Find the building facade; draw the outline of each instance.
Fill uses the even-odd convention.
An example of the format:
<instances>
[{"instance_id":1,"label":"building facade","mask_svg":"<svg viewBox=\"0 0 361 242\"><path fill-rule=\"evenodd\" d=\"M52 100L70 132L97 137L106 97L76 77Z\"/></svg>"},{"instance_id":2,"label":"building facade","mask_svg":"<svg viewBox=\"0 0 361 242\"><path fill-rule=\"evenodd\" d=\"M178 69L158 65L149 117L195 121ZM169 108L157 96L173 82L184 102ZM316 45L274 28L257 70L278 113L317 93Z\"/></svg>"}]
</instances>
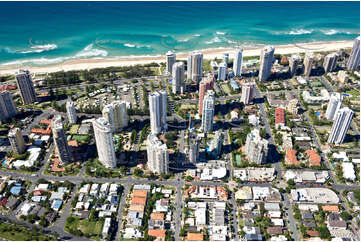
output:
<instances>
[{"instance_id":1,"label":"building facade","mask_svg":"<svg viewBox=\"0 0 361 242\"><path fill-rule=\"evenodd\" d=\"M115 101L112 103L104 106L102 113L103 117L108 121L111 126L113 132L117 132L123 129L128 126L129 119L127 111L126 102Z\"/></svg>"},{"instance_id":2,"label":"building facade","mask_svg":"<svg viewBox=\"0 0 361 242\"><path fill-rule=\"evenodd\" d=\"M272 46L267 46L262 49L260 58L260 62L259 81L262 82L267 81L270 76L273 62L275 48Z\"/></svg>"},{"instance_id":3,"label":"building facade","mask_svg":"<svg viewBox=\"0 0 361 242\"><path fill-rule=\"evenodd\" d=\"M157 91L149 95L149 103L150 119L151 133L153 134L157 134L161 132L162 131L166 131L167 129L167 124L166 120L167 112L167 92L163 90L164 91Z\"/></svg>"},{"instance_id":4,"label":"building facade","mask_svg":"<svg viewBox=\"0 0 361 242\"><path fill-rule=\"evenodd\" d=\"M162 174L164 173L168 173L169 171L169 156L167 146L160 141L157 136L151 133L148 137L147 140L147 160L148 158L147 164L149 169L154 173Z\"/></svg>"},{"instance_id":5,"label":"building facade","mask_svg":"<svg viewBox=\"0 0 361 242\"><path fill-rule=\"evenodd\" d=\"M251 103L253 102L254 94L254 88L255 84L253 83L243 83L242 85L241 102L242 102L246 105Z\"/></svg>"},{"instance_id":6,"label":"building facade","mask_svg":"<svg viewBox=\"0 0 361 242\"><path fill-rule=\"evenodd\" d=\"M73 161L73 157L71 152L70 151L66 137L62 120L62 117L58 114L52 121L51 125L52 127L53 138L56 149L56 151L61 162L66 163L72 162Z\"/></svg>"},{"instance_id":7,"label":"building facade","mask_svg":"<svg viewBox=\"0 0 361 242\"><path fill-rule=\"evenodd\" d=\"M240 77L242 73L242 66L243 54L243 50L241 49L236 49L234 53L233 66L233 71L235 76Z\"/></svg>"},{"instance_id":8,"label":"building facade","mask_svg":"<svg viewBox=\"0 0 361 242\"><path fill-rule=\"evenodd\" d=\"M93 121L93 126L95 139L98 155L99 161L107 168L115 168L117 163L117 161L115 153L115 149L114 145L113 138L112 128L110 124L105 118L101 117Z\"/></svg>"},{"instance_id":9,"label":"building facade","mask_svg":"<svg viewBox=\"0 0 361 242\"><path fill-rule=\"evenodd\" d=\"M342 108L337 111L336 115L335 120L333 123L330 134L328 138L328 143L333 144L342 144L349 128L352 120L353 115L353 111L347 107Z\"/></svg>"},{"instance_id":10,"label":"building facade","mask_svg":"<svg viewBox=\"0 0 361 242\"><path fill-rule=\"evenodd\" d=\"M191 79L193 81L198 83L201 81L203 73L203 54L199 52L191 52L188 57L187 66L187 79Z\"/></svg>"},{"instance_id":11,"label":"building facade","mask_svg":"<svg viewBox=\"0 0 361 242\"><path fill-rule=\"evenodd\" d=\"M312 67L314 59L314 54L309 52L305 54L305 56L303 64L303 75L307 77L309 77L311 75Z\"/></svg>"},{"instance_id":12,"label":"building facade","mask_svg":"<svg viewBox=\"0 0 361 242\"><path fill-rule=\"evenodd\" d=\"M268 141L260 136L259 131L258 129L254 129L247 135L245 147L245 152L247 156L250 163L262 164L267 162L268 148Z\"/></svg>"},{"instance_id":13,"label":"building facade","mask_svg":"<svg viewBox=\"0 0 361 242\"><path fill-rule=\"evenodd\" d=\"M288 104L287 107L288 112L290 112L292 114L298 114L299 107L299 103L298 99L294 98L296 99L291 99Z\"/></svg>"},{"instance_id":14,"label":"building facade","mask_svg":"<svg viewBox=\"0 0 361 242\"><path fill-rule=\"evenodd\" d=\"M215 94L213 90L208 90L206 95L204 98L203 102L202 119L202 123L201 125L203 132L213 131L213 121L215 109Z\"/></svg>"},{"instance_id":15,"label":"building facade","mask_svg":"<svg viewBox=\"0 0 361 242\"><path fill-rule=\"evenodd\" d=\"M168 74L172 74L173 66L176 62L176 54L174 52L168 51L166 54L166 70Z\"/></svg>"},{"instance_id":16,"label":"building facade","mask_svg":"<svg viewBox=\"0 0 361 242\"><path fill-rule=\"evenodd\" d=\"M229 53L224 53L223 55L222 62L226 63L227 65L229 61Z\"/></svg>"},{"instance_id":17,"label":"building facade","mask_svg":"<svg viewBox=\"0 0 361 242\"><path fill-rule=\"evenodd\" d=\"M19 128L14 128L10 130L8 134L8 137L12 150L14 154L20 154L24 153L25 149L25 143L23 137Z\"/></svg>"},{"instance_id":18,"label":"building facade","mask_svg":"<svg viewBox=\"0 0 361 242\"><path fill-rule=\"evenodd\" d=\"M77 114L75 109L75 105L73 101L67 101L66 104L67 115L69 122L69 124L76 124L77 120Z\"/></svg>"},{"instance_id":19,"label":"building facade","mask_svg":"<svg viewBox=\"0 0 361 242\"><path fill-rule=\"evenodd\" d=\"M194 164L196 164L199 160L200 145L200 141L197 136L194 135L190 135L189 139L189 143L188 156L189 163Z\"/></svg>"},{"instance_id":20,"label":"building facade","mask_svg":"<svg viewBox=\"0 0 361 242\"><path fill-rule=\"evenodd\" d=\"M34 88L31 76L29 71L25 70L20 70L18 74L16 74L17 85L20 92L21 98L24 105L33 103L37 101L36 93Z\"/></svg>"},{"instance_id":21,"label":"building facade","mask_svg":"<svg viewBox=\"0 0 361 242\"><path fill-rule=\"evenodd\" d=\"M289 72L292 78L296 73L298 65L301 61L301 59L299 55L295 54L293 54L289 59Z\"/></svg>"},{"instance_id":22,"label":"building facade","mask_svg":"<svg viewBox=\"0 0 361 242\"><path fill-rule=\"evenodd\" d=\"M223 146L224 134L219 130L218 129L215 133L215 134L214 138L210 141L209 145L209 149L210 153L213 158L219 158L217 157L221 154L222 146Z\"/></svg>"},{"instance_id":23,"label":"building facade","mask_svg":"<svg viewBox=\"0 0 361 242\"><path fill-rule=\"evenodd\" d=\"M355 39L351 53L346 65L348 70L360 70L360 38L361 38L360 36Z\"/></svg>"},{"instance_id":24,"label":"building facade","mask_svg":"<svg viewBox=\"0 0 361 242\"><path fill-rule=\"evenodd\" d=\"M337 53L333 53L326 55L324 59L323 66L325 73L331 72L334 71L337 65L338 55Z\"/></svg>"},{"instance_id":25,"label":"building facade","mask_svg":"<svg viewBox=\"0 0 361 242\"><path fill-rule=\"evenodd\" d=\"M184 93L185 85L184 81L185 77L184 72L184 63L182 62L178 62L174 64L173 63L172 72L172 92L175 94L179 93L183 94Z\"/></svg>"},{"instance_id":26,"label":"building facade","mask_svg":"<svg viewBox=\"0 0 361 242\"><path fill-rule=\"evenodd\" d=\"M1 121L6 120L13 117L17 114L15 105L13 101L12 97L10 93L5 91L0 93L0 119Z\"/></svg>"},{"instance_id":27,"label":"building facade","mask_svg":"<svg viewBox=\"0 0 361 242\"><path fill-rule=\"evenodd\" d=\"M326 116L327 120L333 120L336 118L336 114L340 108L343 100L343 96L339 93L332 93L328 104L326 112Z\"/></svg>"},{"instance_id":28,"label":"building facade","mask_svg":"<svg viewBox=\"0 0 361 242\"><path fill-rule=\"evenodd\" d=\"M213 90L214 87L214 83L215 79L213 75L209 75L208 77L202 79L202 80L199 85L199 98L198 111L199 115L201 115L203 110L203 101L206 94L208 90Z\"/></svg>"},{"instance_id":29,"label":"building facade","mask_svg":"<svg viewBox=\"0 0 361 242\"><path fill-rule=\"evenodd\" d=\"M218 80L222 80L222 81L226 80L227 72L227 64L224 62L220 63L220 64L218 68Z\"/></svg>"}]
</instances>

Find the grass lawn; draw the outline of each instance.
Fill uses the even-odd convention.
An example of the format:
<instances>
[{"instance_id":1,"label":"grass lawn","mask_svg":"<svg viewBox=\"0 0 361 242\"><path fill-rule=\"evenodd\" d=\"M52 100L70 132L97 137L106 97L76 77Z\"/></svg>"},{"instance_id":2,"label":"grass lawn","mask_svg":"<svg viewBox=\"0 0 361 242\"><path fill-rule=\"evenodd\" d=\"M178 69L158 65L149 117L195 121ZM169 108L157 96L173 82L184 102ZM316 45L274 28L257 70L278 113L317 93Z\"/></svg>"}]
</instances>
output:
<instances>
[{"instance_id":1,"label":"grass lawn","mask_svg":"<svg viewBox=\"0 0 361 242\"><path fill-rule=\"evenodd\" d=\"M232 93L231 92L230 88L228 84L222 84L221 87L224 92L228 94Z\"/></svg>"},{"instance_id":2,"label":"grass lawn","mask_svg":"<svg viewBox=\"0 0 361 242\"><path fill-rule=\"evenodd\" d=\"M85 236L89 235L90 238L96 239L100 239L102 232L103 223L105 223L101 220L94 221L88 220L81 220L77 217L73 217L74 220L70 223L67 220L65 228L68 232L80 230Z\"/></svg>"},{"instance_id":3,"label":"grass lawn","mask_svg":"<svg viewBox=\"0 0 361 242\"><path fill-rule=\"evenodd\" d=\"M43 235L37 230L30 230L21 225L17 224L10 224L0 223L0 238L10 241L22 241L31 240L40 241L51 240L55 240L55 238L49 236Z\"/></svg>"},{"instance_id":4,"label":"grass lawn","mask_svg":"<svg viewBox=\"0 0 361 242\"><path fill-rule=\"evenodd\" d=\"M101 235L102 231L103 223L102 221L96 221L82 220L78 222L78 227L83 233L88 234L90 234Z\"/></svg>"},{"instance_id":5,"label":"grass lawn","mask_svg":"<svg viewBox=\"0 0 361 242\"><path fill-rule=\"evenodd\" d=\"M80 141L84 141L88 140L88 136L86 135L73 135L72 138L74 140Z\"/></svg>"},{"instance_id":6,"label":"grass lawn","mask_svg":"<svg viewBox=\"0 0 361 242\"><path fill-rule=\"evenodd\" d=\"M180 108L181 109L191 109L196 108L196 105L194 104L182 104Z\"/></svg>"},{"instance_id":7,"label":"grass lawn","mask_svg":"<svg viewBox=\"0 0 361 242\"><path fill-rule=\"evenodd\" d=\"M77 134L78 132L78 128L79 130L80 125L76 124L77 125L72 125L70 129L70 134Z\"/></svg>"}]
</instances>

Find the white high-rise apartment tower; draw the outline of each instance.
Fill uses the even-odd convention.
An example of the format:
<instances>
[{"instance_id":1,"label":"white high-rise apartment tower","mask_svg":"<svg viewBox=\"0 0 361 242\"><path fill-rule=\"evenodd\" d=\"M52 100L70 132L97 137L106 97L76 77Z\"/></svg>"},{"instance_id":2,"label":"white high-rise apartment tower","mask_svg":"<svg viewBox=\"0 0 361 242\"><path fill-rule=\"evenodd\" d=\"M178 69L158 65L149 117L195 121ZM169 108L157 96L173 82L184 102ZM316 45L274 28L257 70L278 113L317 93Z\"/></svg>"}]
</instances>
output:
<instances>
[{"instance_id":1,"label":"white high-rise apartment tower","mask_svg":"<svg viewBox=\"0 0 361 242\"><path fill-rule=\"evenodd\" d=\"M167 112L167 92L163 90L164 91L157 91L149 95L149 103L150 119L151 133L153 134L157 134L161 132L163 129L163 131L167 130L167 124L166 120Z\"/></svg>"},{"instance_id":2,"label":"white high-rise apartment tower","mask_svg":"<svg viewBox=\"0 0 361 242\"><path fill-rule=\"evenodd\" d=\"M343 143L345 137L350 126L352 119L353 115L353 111L347 107L342 108L337 111L336 115L335 120L333 123L330 134L328 138L328 143L332 144L332 143L336 144L340 144Z\"/></svg>"},{"instance_id":3,"label":"white high-rise apartment tower","mask_svg":"<svg viewBox=\"0 0 361 242\"><path fill-rule=\"evenodd\" d=\"M157 136L151 133L148 137L147 140L147 157L148 161L147 163L148 167L152 172L160 174L164 173L168 173L169 169L169 156L167 146L160 141Z\"/></svg>"},{"instance_id":4,"label":"white high-rise apartment tower","mask_svg":"<svg viewBox=\"0 0 361 242\"><path fill-rule=\"evenodd\" d=\"M69 124L75 124L77 121L77 114L75 109L75 105L73 101L67 101L66 104L67 115L69 122Z\"/></svg>"},{"instance_id":5,"label":"white high-rise apartment tower","mask_svg":"<svg viewBox=\"0 0 361 242\"><path fill-rule=\"evenodd\" d=\"M259 131L258 129L254 129L247 135L245 147L245 152L247 156L250 163L254 163L259 164L265 163L267 161L268 147L268 141L260 136Z\"/></svg>"},{"instance_id":6,"label":"white high-rise apartment tower","mask_svg":"<svg viewBox=\"0 0 361 242\"><path fill-rule=\"evenodd\" d=\"M11 118L15 116L17 112L16 113L16 108L11 95L9 92L5 91L0 93L0 120L5 120Z\"/></svg>"},{"instance_id":7,"label":"white high-rise apartment tower","mask_svg":"<svg viewBox=\"0 0 361 242\"><path fill-rule=\"evenodd\" d=\"M233 65L233 69L234 75L238 77L241 76L242 70L243 51L243 49L236 49L234 53Z\"/></svg>"},{"instance_id":8,"label":"white high-rise apartment tower","mask_svg":"<svg viewBox=\"0 0 361 242\"><path fill-rule=\"evenodd\" d=\"M129 118L127 113L126 102L114 101L113 103L105 105L105 106L102 111L103 116L110 124L113 132L117 132L128 126L128 124Z\"/></svg>"},{"instance_id":9,"label":"white high-rise apartment tower","mask_svg":"<svg viewBox=\"0 0 361 242\"><path fill-rule=\"evenodd\" d=\"M349 58L347 62L347 69L350 70L359 70L360 68L360 38L361 38L360 36L355 39L351 53Z\"/></svg>"},{"instance_id":10,"label":"white high-rise apartment tower","mask_svg":"<svg viewBox=\"0 0 361 242\"><path fill-rule=\"evenodd\" d=\"M340 108L343 100L343 96L339 93L332 93L332 94L329 101L326 112L326 116L327 120L333 120L336 118L336 114Z\"/></svg>"},{"instance_id":11,"label":"white high-rise apartment tower","mask_svg":"<svg viewBox=\"0 0 361 242\"><path fill-rule=\"evenodd\" d=\"M17 85L19 90L20 90L20 94L24 105L33 103L37 101L36 93L34 88L31 76L29 71L24 70L20 70L18 74L16 74Z\"/></svg>"},{"instance_id":12,"label":"white high-rise apartment tower","mask_svg":"<svg viewBox=\"0 0 361 242\"><path fill-rule=\"evenodd\" d=\"M187 64L187 79L190 79L198 83L201 81L203 73L203 54L199 52L194 51L189 54Z\"/></svg>"},{"instance_id":13,"label":"white high-rise apartment tower","mask_svg":"<svg viewBox=\"0 0 361 242\"><path fill-rule=\"evenodd\" d=\"M303 74L307 77L309 77L311 73L312 69L312 68L314 57L313 53L309 52L308 51L305 55L304 61L303 64L303 70L304 70Z\"/></svg>"},{"instance_id":14,"label":"white high-rise apartment tower","mask_svg":"<svg viewBox=\"0 0 361 242\"><path fill-rule=\"evenodd\" d=\"M253 101L254 92L254 88L255 84L253 83L243 83L242 86L241 102L242 102L246 105L252 103Z\"/></svg>"},{"instance_id":15,"label":"white high-rise apartment tower","mask_svg":"<svg viewBox=\"0 0 361 242\"><path fill-rule=\"evenodd\" d=\"M336 53L333 53L326 55L324 59L323 65L325 73L331 72L335 70L337 64L338 54Z\"/></svg>"},{"instance_id":16,"label":"white high-rise apartment tower","mask_svg":"<svg viewBox=\"0 0 361 242\"><path fill-rule=\"evenodd\" d=\"M189 138L189 142L188 157L189 163L195 164L199 161L199 157L200 141L197 136L190 136Z\"/></svg>"},{"instance_id":17,"label":"white high-rise apartment tower","mask_svg":"<svg viewBox=\"0 0 361 242\"><path fill-rule=\"evenodd\" d=\"M57 153L60 160L64 163L68 163L73 161L73 156L71 152L70 151L66 137L62 120L62 117L58 114L52 121L51 125L52 127L53 138Z\"/></svg>"},{"instance_id":18,"label":"white high-rise apartment tower","mask_svg":"<svg viewBox=\"0 0 361 242\"><path fill-rule=\"evenodd\" d=\"M272 66L273 62L275 48L272 46L267 46L262 49L260 59L260 66L259 77L259 81L262 82L266 81L270 76Z\"/></svg>"},{"instance_id":19,"label":"white high-rise apartment tower","mask_svg":"<svg viewBox=\"0 0 361 242\"><path fill-rule=\"evenodd\" d=\"M228 64L229 58L229 53L224 53L223 56L223 62L227 64Z\"/></svg>"},{"instance_id":20,"label":"white high-rise apartment tower","mask_svg":"<svg viewBox=\"0 0 361 242\"><path fill-rule=\"evenodd\" d=\"M14 128L10 130L8 134L8 138L11 145L12 150L14 154L20 154L24 153L25 149L25 143L20 129L18 128Z\"/></svg>"},{"instance_id":21,"label":"white high-rise apartment tower","mask_svg":"<svg viewBox=\"0 0 361 242\"><path fill-rule=\"evenodd\" d=\"M223 62L219 64L218 71L218 80L226 80L227 70L227 64L224 62Z\"/></svg>"},{"instance_id":22,"label":"white high-rise apartment tower","mask_svg":"<svg viewBox=\"0 0 361 242\"><path fill-rule=\"evenodd\" d=\"M301 61L301 59L299 55L297 54L293 54L289 59L289 72L292 78L296 73L297 67L298 65Z\"/></svg>"},{"instance_id":23,"label":"white high-rise apartment tower","mask_svg":"<svg viewBox=\"0 0 361 242\"><path fill-rule=\"evenodd\" d=\"M168 74L172 74L172 70L173 66L176 62L176 54L174 52L168 51L166 54L166 70Z\"/></svg>"},{"instance_id":24,"label":"white high-rise apartment tower","mask_svg":"<svg viewBox=\"0 0 361 242\"><path fill-rule=\"evenodd\" d=\"M204 133L205 132L212 131L213 127L213 121L215 109L215 94L213 90L208 90L203 100L202 122L201 126Z\"/></svg>"},{"instance_id":25,"label":"white high-rise apartment tower","mask_svg":"<svg viewBox=\"0 0 361 242\"><path fill-rule=\"evenodd\" d=\"M93 125L94 133L96 144L99 160L105 167L110 168L115 168L116 166L117 161L115 153L112 130L111 126L105 118L101 117L93 121Z\"/></svg>"},{"instance_id":26,"label":"white high-rise apartment tower","mask_svg":"<svg viewBox=\"0 0 361 242\"><path fill-rule=\"evenodd\" d=\"M184 92L184 77L185 79L184 70L184 63L182 62L175 62L177 63L173 64L172 71L172 92L175 94L179 93L183 94Z\"/></svg>"}]
</instances>

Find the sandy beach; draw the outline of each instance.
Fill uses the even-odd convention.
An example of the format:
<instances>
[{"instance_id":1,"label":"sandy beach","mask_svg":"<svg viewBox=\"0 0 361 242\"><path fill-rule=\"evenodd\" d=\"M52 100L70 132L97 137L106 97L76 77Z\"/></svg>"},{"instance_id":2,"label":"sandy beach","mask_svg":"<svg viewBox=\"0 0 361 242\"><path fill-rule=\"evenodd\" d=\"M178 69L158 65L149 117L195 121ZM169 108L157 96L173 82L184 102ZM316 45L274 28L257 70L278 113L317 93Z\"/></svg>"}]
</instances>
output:
<instances>
[{"instance_id":1,"label":"sandy beach","mask_svg":"<svg viewBox=\"0 0 361 242\"><path fill-rule=\"evenodd\" d=\"M132 56L116 57L72 60L64 62L60 64L45 66L30 66L26 65L18 66L4 65L0 66L0 75L6 75L13 74L20 69L18 68L27 69L36 74L41 74L60 71L81 70L114 66L126 66L140 64L145 64L154 62L158 63L165 62L165 55L160 55L156 56ZM275 54L284 54L303 53L307 51L312 51L316 52L323 51L332 51L344 48L352 48L353 41L334 41L330 42L321 42L292 44L275 46ZM227 48L217 48L215 49L208 49L200 50L203 54L205 59L221 58L224 53L230 53L230 58L233 58L232 53L233 49ZM255 56L260 55L260 53L262 46L257 47L252 47L244 48L243 55L246 56ZM177 60L186 60L188 53L182 52L184 53L177 53Z\"/></svg>"}]
</instances>

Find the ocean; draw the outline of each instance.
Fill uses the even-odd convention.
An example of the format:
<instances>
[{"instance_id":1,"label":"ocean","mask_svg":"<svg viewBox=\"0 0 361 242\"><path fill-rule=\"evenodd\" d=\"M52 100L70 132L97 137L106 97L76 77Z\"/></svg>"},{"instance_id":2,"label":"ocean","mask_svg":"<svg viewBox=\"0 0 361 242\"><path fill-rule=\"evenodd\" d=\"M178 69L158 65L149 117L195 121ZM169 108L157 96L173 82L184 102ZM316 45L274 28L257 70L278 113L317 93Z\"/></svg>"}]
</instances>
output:
<instances>
[{"instance_id":1,"label":"ocean","mask_svg":"<svg viewBox=\"0 0 361 242\"><path fill-rule=\"evenodd\" d=\"M360 2L338 2L0 2L0 67L13 66L37 66L55 64L70 60L85 58L113 58L121 56L150 56L163 54L170 50L181 52L211 48L242 46L246 47L267 44L273 45L323 41L352 40L360 34Z\"/></svg>"}]
</instances>

